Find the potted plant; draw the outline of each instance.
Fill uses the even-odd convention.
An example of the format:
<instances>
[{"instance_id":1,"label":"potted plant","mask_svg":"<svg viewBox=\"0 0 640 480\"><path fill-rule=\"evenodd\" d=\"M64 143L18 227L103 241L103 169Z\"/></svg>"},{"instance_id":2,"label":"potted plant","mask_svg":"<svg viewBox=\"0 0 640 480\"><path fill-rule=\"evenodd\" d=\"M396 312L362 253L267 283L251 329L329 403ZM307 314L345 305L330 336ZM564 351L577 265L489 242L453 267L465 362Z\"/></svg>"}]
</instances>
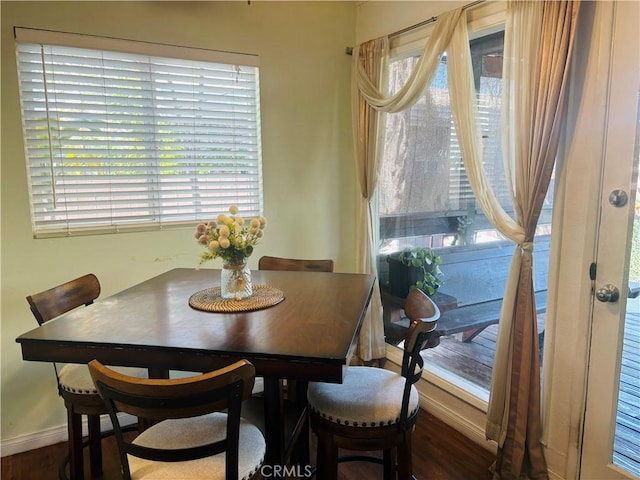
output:
<instances>
[{"instance_id":1,"label":"potted plant","mask_svg":"<svg viewBox=\"0 0 640 480\"><path fill-rule=\"evenodd\" d=\"M441 261L441 257L428 247L415 247L408 248L390 255L386 258L389 264L389 291L394 295L401 297L406 297L411 286L415 286L431 297L443 283L441 278L442 274L440 267Z\"/></svg>"}]
</instances>

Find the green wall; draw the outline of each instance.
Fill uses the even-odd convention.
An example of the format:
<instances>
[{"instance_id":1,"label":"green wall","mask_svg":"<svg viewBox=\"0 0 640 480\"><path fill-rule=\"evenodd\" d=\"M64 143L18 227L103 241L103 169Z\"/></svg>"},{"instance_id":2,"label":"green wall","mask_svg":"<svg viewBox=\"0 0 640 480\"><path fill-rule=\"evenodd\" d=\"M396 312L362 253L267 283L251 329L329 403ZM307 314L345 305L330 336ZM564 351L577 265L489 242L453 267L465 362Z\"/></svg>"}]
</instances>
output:
<instances>
[{"instance_id":1,"label":"green wall","mask_svg":"<svg viewBox=\"0 0 640 480\"><path fill-rule=\"evenodd\" d=\"M337 271L354 271L354 202L357 192L350 123L350 59L344 48L354 43L356 6L351 2L56 2L1 1L1 138L1 274L2 375L1 392L3 454L7 445L27 444L32 437L55 436L66 423L63 402L57 397L53 372L49 364L23 361L15 337L37 326L24 297L90 271L100 278L104 297L175 267L195 267L200 252L190 229L35 240L32 236L14 53L13 26L19 26L256 54L260 55L261 106L265 213L269 223L264 242L258 247L249 265L256 268L259 255L266 254L299 257L334 257ZM220 268L218 260L208 266Z\"/></svg>"}]
</instances>

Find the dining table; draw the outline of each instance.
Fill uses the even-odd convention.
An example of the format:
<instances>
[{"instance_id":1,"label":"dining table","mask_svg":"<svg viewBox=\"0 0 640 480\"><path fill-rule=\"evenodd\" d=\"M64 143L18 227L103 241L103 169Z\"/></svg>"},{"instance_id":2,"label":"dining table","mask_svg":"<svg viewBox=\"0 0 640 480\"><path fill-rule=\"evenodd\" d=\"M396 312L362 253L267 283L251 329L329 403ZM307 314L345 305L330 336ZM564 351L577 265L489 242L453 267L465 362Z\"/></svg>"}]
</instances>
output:
<instances>
[{"instance_id":1,"label":"dining table","mask_svg":"<svg viewBox=\"0 0 640 480\"><path fill-rule=\"evenodd\" d=\"M340 383L354 354L359 334L374 288L375 276L367 274L252 270L254 296L246 300L220 299L215 292L220 283L220 269L175 268L85 307L74 310L21 335L15 340L20 344L24 361L87 363L95 358L107 365L146 367L151 377L166 378L171 371L209 372L244 358L255 366L256 376L264 377L264 427L267 446L265 463L284 464L291 449L285 434L282 392L282 379L290 379L304 385L311 381Z\"/></svg>"}]
</instances>

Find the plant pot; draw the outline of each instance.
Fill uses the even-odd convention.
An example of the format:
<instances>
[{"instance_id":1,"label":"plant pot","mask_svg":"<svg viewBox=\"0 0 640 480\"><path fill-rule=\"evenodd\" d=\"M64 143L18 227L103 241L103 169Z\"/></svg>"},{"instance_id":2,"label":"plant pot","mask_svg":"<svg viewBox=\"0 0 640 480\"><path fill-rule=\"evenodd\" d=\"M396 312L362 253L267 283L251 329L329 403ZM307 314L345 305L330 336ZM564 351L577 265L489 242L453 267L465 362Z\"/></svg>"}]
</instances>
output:
<instances>
[{"instance_id":1,"label":"plant pot","mask_svg":"<svg viewBox=\"0 0 640 480\"><path fill-rule=\"evenodd\" d=\"M415 285L419 281L423 279L423 272L422 268L405 265L399 261L396 254L392 254L387 257L387 261L389 264L389 276L388 290L392 295L404 298L407 296L411 286Z\"/></svg>"}]
</instances>

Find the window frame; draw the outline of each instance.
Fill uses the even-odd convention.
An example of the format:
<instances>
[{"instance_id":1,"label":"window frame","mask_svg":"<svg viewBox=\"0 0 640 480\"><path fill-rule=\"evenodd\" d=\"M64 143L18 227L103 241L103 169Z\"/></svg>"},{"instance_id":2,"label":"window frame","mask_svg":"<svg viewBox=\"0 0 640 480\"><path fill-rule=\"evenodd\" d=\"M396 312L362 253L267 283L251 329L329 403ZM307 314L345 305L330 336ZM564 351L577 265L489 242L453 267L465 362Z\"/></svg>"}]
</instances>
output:
<instances>
[{"instance_id":1,"label":"window frame","mask_svg":"<svg viewBox=\"0 0 640 480\"><path fill-rule=\"evenodd\" d=\"M55 213L56 221L48 226L36 197L40 189L49 189L48 195L53 197L44 210L54 211L50 205L57 199L55 178L68 160L63 151L52 146L49 107L52 101L47 96L48 82L41 81L41 93L33 93L45 107L39 114L40 131L26 131L32 121L25 113L25 93L20 82L21 110L31 218L34 238L40 238L182 228L218 214L232 204L237 204L242 215L260 215L263 210L262 148L261 139L259 57L254 54L237 53L29 28L15 27L14 32L19 79L22 83L19 54L20 44L88 49L98 54L139 55L149 58L151 77L156 74L153 68L176 69L178 82L200 89L191 101L179 99L180 86L171 86L164 95L167 103L177 100L184 102L187 118L202 131L189 137L180 135L179 120L156 119L154 114L145 113L134 119L144 118L145 138L176 137L174 151L184 151L184 159L170 153L164 156L163 146L156 140L151 142L142 140L142 134L131 134L143 147L124 146L123 154L112 147L118 143L105 120L99 134L110 147L102 147L100 163L92 158L78 162L80 173L72 180L89 191L99 191L95 179L106 180L107 189L112 189L115 182L134 184L130 170L138 160L127 152L143 153L141 180L149 183L136 189L129 201L124 197L128 191L112 197L95 194L93 200L80 201L72 207L63 204ZM215 140L223 137L206 122L206 114L228 108L234 111L216 122L233 126L233 133L227 134L222 147L213 146ZM136 91L146 91L153 110L157 108L159 89L154 81L142 79L135 85ZM233 85L231 80L213 81L204 67L232 70L243 85ZM50 138L47 153L41 144L37 158L29 149L37 142L42 144L42 117L47 117L44 138ZM77 143L90 150L95 133L77 134ZM202 95L212 95L213 90L217 92L220 102L204 102ZM81 105L78 115L90 118L90 106ZM104 173L112 164L124 166L119 173ZM158 59L172 61L171 65L159 68L152 62ZM70 212L77 207L77 217L66 221L59 219ZM95 210L112 210L108 212L91 213L90 207L82 211L82 206L88 206L95 201ZM237 171L223 183L220 172L224 169L230 172ZM132 109L124 99L119 105L128 115ZM88 176L83 169L90 166L97 172L95 178ZM110 102L108 85L103 97L105 106ZM44 77L47 66L43 55L40 65ZM84 102L87 94L65 93L71 96L75 94ZM246 108L245 119L236 113L241 108ZM35 179L44 179L45 186L33 184ZM115 211L114 201L122 205L121 210ZM184 74L191 64L195 73ZM96 73L106 71L104 66L95 68ZM208 151L202 155L197 148L204 147ZM165 186L180 180L180 186ZM146 210L139 217L135 209ZM114 73L117 82L123 74ZM82 196L78 188L73 195ZM116 120L114 131L121 126ZM201 111L206 103L209 110ZM98 163L107 167L95 168ZM245 130L240 133L240 122ZM43 162L50 165L43 169ZM162 177L158 172L164 168Z\"/></svg>"}]
</instances>

